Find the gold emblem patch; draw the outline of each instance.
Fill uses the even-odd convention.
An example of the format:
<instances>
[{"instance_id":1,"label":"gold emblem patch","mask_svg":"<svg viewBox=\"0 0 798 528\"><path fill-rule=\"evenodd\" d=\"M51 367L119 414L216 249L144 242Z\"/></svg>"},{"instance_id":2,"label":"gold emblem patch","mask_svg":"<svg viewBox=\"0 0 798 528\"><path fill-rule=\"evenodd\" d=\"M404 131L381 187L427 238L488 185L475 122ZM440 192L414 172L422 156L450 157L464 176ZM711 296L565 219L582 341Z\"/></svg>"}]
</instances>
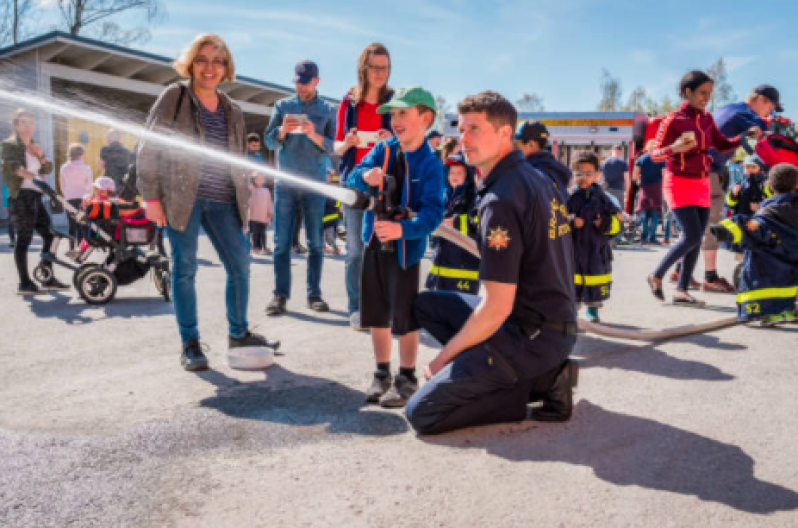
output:
<instances>
[{"instance_id":1,"label":"gold emblem patch","mask_svg":"<svg viewBox=\"0 0 798 528\"><path fill-rule=\"evenodd\" d=\"M490 231L487 237L488 248L489 247L498 251L507 248L511 240L507 230L500 227L490 230Z\"/></svg>"}]
</instances>

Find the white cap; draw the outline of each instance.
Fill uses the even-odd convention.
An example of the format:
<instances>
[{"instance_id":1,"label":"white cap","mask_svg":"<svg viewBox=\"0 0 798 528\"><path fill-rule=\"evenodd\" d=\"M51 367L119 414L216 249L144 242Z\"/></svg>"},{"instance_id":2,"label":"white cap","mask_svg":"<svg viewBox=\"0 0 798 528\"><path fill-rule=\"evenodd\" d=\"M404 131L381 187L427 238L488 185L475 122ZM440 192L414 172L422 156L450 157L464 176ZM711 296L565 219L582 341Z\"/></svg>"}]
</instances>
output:
<instances>
[{"instance_id":1,"label":"white cap","mask_svg":"<svg viewBox=\"0 0 798 528\"><path fill-rule=\"evenodd\" d=\"M108 177L99 177L94 183L94 187L101 190L111 193L115 193L115 181Z\"/></svg>"}]
</instances>

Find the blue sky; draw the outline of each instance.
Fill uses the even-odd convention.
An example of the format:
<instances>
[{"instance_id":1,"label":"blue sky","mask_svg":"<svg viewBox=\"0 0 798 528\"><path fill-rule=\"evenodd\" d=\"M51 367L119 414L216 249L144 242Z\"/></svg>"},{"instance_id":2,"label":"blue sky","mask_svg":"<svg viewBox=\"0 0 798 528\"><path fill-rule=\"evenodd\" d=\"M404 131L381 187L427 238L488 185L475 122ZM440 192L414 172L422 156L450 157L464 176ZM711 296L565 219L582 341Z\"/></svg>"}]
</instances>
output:
<instances>
[{"instance_id":1,"label":"blue sky","mask_svg":"<svg viewBox=\"0 0 798 528\"><path fill-rule=\"evenodd\" d=\"M625 95L637 86L644 86L651 96L674 96L679 77L689 69L706 67L721 55L728 60L731 81L740 99L755 85L766 81L780 88L787 115L798 117L798 95L793 87L798 79L798 2L755 3L738 0L671 1L655 3L642 0L569 0L475 1L465 0L337 1L256 2L240 0L167 0L168 19L154 28L152 40L140 48L172 57L198 32L208 31L220 34L231 46L240 74L289 85L295 62L308 58L318 62L321 72L320 92L338 98L355 82L356 59L363 46L375 40L385 43L393 54L392 86L420 84L454 103L464 96L488 88L497 90L514 101L525 91L542 95L547 111L593 110L599 99L599 78L603 67L622 80ZM774 5L773 14L767 13L765 5Z\"/></svg>"}]
</instances>

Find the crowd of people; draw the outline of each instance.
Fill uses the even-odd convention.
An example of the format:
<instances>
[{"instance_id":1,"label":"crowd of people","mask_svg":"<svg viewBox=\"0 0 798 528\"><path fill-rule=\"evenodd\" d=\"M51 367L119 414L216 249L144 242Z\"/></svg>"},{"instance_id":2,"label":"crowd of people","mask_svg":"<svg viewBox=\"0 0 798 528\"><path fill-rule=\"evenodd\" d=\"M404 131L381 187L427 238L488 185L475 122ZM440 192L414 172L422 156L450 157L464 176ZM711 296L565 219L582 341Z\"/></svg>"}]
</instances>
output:
<instances>
[{"instance_id":1,"label":"crowd of people","mask_svg":"<svg viewBox=\"0 0 798 528\"><path fill-rule=\"evenodd\" d=\"M698 284L691 278L701 250L705 256L704 291L736 291L716 272L717 249L721 243L743 255L738 303L742 319L764 318L772 324L794 319L798 277L798 169L786 164L770 169L752 155L742 161L745 177L728 178L743 133L759 139L768 129L767 117L781 109L778 90L766 85L755 88L745 102L706 112L714 81L702 71L689 71L680 84L683 105L662 120L656 136L630 166L619 145L603 163L592 150L578 153L569 168L554 158L546 125L536 121L519 122L515 107L499 93L486 91L466 97L458 106L459 136L446 138L432 127L438 112L433 95L421 86L390 88L391 56L383 44L368 44L357 61L357 81L335 108L319 96L320 68L307 59L294 66L294 94L277 102L266 131L247 133L243 112L218 86L235 78L235 64L227 44L218 35L199 35L173 63L184 80L166 87L150 110L145 126L263 163L263 147L274 152L278 168L317 182L336 183L374 196L374 210L355 209L258 172L233 167L213 157L183 156L153 140L141 138L134 155L121 144L118 131L109 131L99 166L105 175L99 188L80 144L71 145L58 184L66 201L83 208L96 189L112 193L127 184L128 165L136 165L137 189L147 218L166 233L171 249L174 309L181 342L181 365L190 372L208 369L207 345L201 341L197 311L197 253L201 229L206 233L226 271L225 299L230 352L257 349L277 350L281 342L251 331L248 319L251 254L273 254L274 289L265 314L278 317L291 308L291 254L297 250L300 223L306 232L306 306L319 313L330 310L320 287L325 254L338 254L336 240L342 215L346 236L345 277L350 327L371 333L375 367L365 401L387 407L405 407L408 420L419 433L435 434L466 426L518 420L566 421L571 415L579 365L569 358L577 336L577 310L585 305L588 319L595 323L611 292L613 249L619 243L625 208L636 213L643 243L658 244L658 226L663 222L665 244L675 223L682 234L647 280L654 296L664 302L663 279L678 262L674 304L695 307L703 304L688 292ZM40 290L28 275L27 254L35 229L49 250L50 220L34 180L52 171L52 163L34 141L35 119L22 109L12 116L13 135L2 143L3 176L16 237L15 257L22 295L32 295ZM440 353L421 371L427 382L421 386L416 366L421 328L441 343ZM441 223L477 241L480 259L448 240L430 237ZM421 292L420 263L430 243L433 263ZM399 370L391 370L393 335L398 337ZM72 244L80 244L82 230L71 222ZM67 289L52 275L45 289ZM274 250L269 249L268 228L274 231ZM733 217L723 220L724 200ZM776 271L763 274L762 262Z\"/></svg>"}]
</instances>

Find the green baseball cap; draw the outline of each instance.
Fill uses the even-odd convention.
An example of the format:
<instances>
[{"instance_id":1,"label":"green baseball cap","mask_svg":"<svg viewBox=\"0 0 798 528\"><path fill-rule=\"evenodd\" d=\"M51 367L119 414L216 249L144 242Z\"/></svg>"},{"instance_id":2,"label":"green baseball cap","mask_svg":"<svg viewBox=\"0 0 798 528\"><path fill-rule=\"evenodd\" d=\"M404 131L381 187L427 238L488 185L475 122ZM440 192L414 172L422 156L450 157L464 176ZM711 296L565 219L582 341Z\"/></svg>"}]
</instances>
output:
<instances>
[{"instance_id":1,"label":"green baseball cap","mask_svg":"<svg viewBox=\"0 0 798 528\"><path fill-rule=\"evenodd\" d=\"M430 92L419 86L398 89L390 101L377 108L377 113L382 114L388 113L392 108L408 108L416 106L422 106L427 108L437 115L437 107L433 96Z\"/></svg>"}]
</instances>

